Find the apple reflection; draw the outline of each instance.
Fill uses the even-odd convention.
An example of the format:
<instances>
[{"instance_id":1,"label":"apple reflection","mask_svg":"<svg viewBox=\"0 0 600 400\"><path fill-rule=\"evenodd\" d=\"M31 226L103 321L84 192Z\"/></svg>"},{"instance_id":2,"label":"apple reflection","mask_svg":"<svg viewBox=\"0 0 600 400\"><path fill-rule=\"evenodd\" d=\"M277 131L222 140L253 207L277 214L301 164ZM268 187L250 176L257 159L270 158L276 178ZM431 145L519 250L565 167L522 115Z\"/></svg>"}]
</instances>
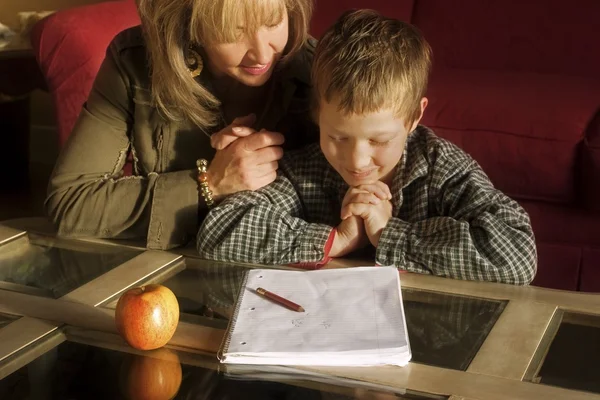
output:
<instances>
[{"instance_id":1,"label":"apple reflection","mask_svg":"<svg viewBox=\"0 0 600 400\"><path fill-rule=\"evenodd\" d=\"M167 348L162 348L157 350L147 352L143 355L135 354L131 354L126 357L121 365L120 378L120 385L121 391L124 397L130 400L169 400L174 398L179 390L182 380L182 367L177 353Z\"/></svg>"}]
</instances>

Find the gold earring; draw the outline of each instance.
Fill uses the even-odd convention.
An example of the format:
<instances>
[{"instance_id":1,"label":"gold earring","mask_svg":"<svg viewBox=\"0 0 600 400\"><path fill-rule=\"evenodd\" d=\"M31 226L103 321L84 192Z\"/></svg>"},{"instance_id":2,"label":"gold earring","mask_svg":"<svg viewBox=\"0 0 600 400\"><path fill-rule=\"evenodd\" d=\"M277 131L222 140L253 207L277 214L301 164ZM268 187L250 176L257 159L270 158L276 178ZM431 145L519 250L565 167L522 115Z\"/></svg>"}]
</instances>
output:
<instances>
[{"instance_id":1,"label":"gold earring","mask_svg":"<svg viewBox=\"0 0 600 400\"><path fill-rule=\"evenodd\" d=\"M194 78L200 75L203 67L203 61L199 53L194 49L191 44L188 49L185 61L188 68L192 77Z\"/></svg>"}]
</instances>

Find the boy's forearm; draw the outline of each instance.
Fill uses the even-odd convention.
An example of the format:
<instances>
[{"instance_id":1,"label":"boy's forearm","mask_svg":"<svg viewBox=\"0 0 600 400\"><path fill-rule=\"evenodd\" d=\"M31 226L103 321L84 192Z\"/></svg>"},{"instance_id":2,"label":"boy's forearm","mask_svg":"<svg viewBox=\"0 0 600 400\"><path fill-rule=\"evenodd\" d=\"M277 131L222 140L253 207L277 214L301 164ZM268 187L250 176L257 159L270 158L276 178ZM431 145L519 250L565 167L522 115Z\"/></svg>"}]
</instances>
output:
<instances>
[{"instance_id":1,"label":"boy's forearm","mask_svg":"<svg viewBox=\"0 0 600 400\"><path fill-rule=\"evenodd\" d=\"M414 223L409 223L396 218L392 219L382 234L376 254L377 262L383 265L392 265L414 272L431 274L453 278L472 280L493 281L520 285L529 284L535 275L536 267L536 252L532 231L525 226L517 225L497 218L483 217L470 222L461 221L448 217L437 217Z\"/></svg>"},{"instance_id":2,"label":"boy's forearm","mask_svg":"<svg viewBox=\"0 0 600 400\"><path fill-rule=\"evenodd\" d=\"M377 261L383 264L392 264L407 270L461 279L499 282L522 285L530 283L536 275L537 257L535 243L529 217L520 205L495 188L478 164L457 149L447 146L445 153L438 157L431 173L436 183L430 187L430 195L435 203L428 212L431 216L417 221L409 222L394 218L389 221L379 241L377 251Z\"/></svg>"},{"instance_id":3,"label":"boy's forearm","mask_svg":"<svg viewBox=\"0 0 600 400\"><path fill-rule=\"evenodd\" d=\"M333 233L334 237L332 246L328 256L335 258L342 257L350 252L348 241L340 234L334 228Z\"/></svg>"},{"instance_id":4,"label":"boy's forearm","mask_svg":"<svg viewBox=\"0 0 600 400\"><path fill-rule=\"evenodd\" d=\"M275 206L264 204L247 204L243 207L239 204L229 204L219 206L211 211L200 228L197 239L197 250L203 258L225 261L261 263L268 264L290 264L300 262L317 262L326 258L325 250L332 229L326 225L308 223L299 218L293 217L286 213L278 212Z\"/></svg>"}]
</instances>

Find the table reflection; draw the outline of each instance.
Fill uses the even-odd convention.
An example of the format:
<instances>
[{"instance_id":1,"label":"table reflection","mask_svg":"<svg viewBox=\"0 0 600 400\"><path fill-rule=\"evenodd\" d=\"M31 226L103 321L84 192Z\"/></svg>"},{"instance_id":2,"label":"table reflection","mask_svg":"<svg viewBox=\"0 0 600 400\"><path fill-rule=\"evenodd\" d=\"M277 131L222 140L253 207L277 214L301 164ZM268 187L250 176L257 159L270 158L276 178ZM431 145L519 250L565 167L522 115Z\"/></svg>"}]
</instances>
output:
<instances>
[{"instance_id":1,"label":"table reflection","mask_svg":"<svg viewBox=\"0 0 600 400\"><path fill-rule=\"evenodd\" d=\"M507 302L402 288L402 290L408 331L414 362L465 371L505 307ZM230 316L245 273L249 267L206 261L193 263L163 284L172 289L179 301L181 313L206 317L219 321L227 321Z\"/></svg>"},{"instance_id":2,"label":"table reflection","mask_svg":"<svg viewBox=\"0 0 600 400\"><path fill-rule=\"evenodd\" d=\"M405 310L406 320L414 362L458 370L466 370L504 309L507 303L503 301L495 301L479 298L453 295L409 289L402 289Z\"/></svg>"},{"instance_id":3,"label":"table reflection","mask_svg":"<svg viewBox=\"0 0 600 400\"><path fill-rule=\"evenodd\" d=\"M6 314L0 314L0 329L11 323L17 319L19 318L15 316L4 315Z\"/></svg>"},{"instance_id":4,"label":"table reflection","mask_svg":"<svg viewBox=\"0 0 600 400\"><path fill-rule=\"evenodd\" d=\"M164 348L157 351L133 353L109 349L67 341L0 381L0 399L123 399L138 400L151 398L156 400L167 399L222 400L238 399L251 400L335 400L358 399L362 400L437 399L448 398L414 393L405 394L366 387L363 383L355 381L337 385L333 377L327 383L306 379L287 383L284 378L266 375L263 379L238 377L233 379L219 371L219 363L212 357L187 354Z\"/></svg>"},{"instance_id":5,"label":"table reflection","mask_svg":"<svg viewBox=\"0 0 600 400\"><path fill-rule=\"evenodd\" d=\"M24 237L4 245L0 246L0 288L51 298L60 298L80 286L87 283L140 254L141 250L118 246L82 244L72 243L67 247L66 243L48 238L39 237L31 241Z\"/></svg>"},{"instance_id":6,"label":"table reflection","mask_svg":"<svg viewBox=\"0 0 600 400\"><path fill-rule=\"evenodd\" d=\"M534 381L543 384L591 392L600 393L600 365L598 361L600 357L600 318L596 316L566 312L563 319L542 363L539 371Z\"/></svg>"}]
</instances>

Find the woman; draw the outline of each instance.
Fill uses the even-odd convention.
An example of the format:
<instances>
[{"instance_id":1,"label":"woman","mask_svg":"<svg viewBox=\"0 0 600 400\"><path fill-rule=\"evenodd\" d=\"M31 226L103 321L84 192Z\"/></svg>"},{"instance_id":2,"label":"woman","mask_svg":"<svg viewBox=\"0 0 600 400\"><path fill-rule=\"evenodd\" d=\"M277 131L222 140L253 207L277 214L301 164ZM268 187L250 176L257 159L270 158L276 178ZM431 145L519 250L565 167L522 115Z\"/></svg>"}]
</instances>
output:
<instances>
[{"instance_id":1,"label":"woman","mask_svg":"<svg viewBox=\"0 0 600 400\"><path fill-rule=\"evenodd\" d=\"M309 81L314 39L308 40L307 29L312 10L312 0L137 0L142 24L118 34L110 45L91 92L68 142L60 156L50 181L46 207L60 235L112 238L145 238L148 248L167 249L184 244L196 234L198 220L211 203L237 191L257 189L275 180L278 159L284 149L296 148L317 138L308 110ZM200 159L206 160L207 167L197 183L196 163ZM132 162L132 176L124 176L122 171L128 159Z\"/></svg>"}]
</instances>

